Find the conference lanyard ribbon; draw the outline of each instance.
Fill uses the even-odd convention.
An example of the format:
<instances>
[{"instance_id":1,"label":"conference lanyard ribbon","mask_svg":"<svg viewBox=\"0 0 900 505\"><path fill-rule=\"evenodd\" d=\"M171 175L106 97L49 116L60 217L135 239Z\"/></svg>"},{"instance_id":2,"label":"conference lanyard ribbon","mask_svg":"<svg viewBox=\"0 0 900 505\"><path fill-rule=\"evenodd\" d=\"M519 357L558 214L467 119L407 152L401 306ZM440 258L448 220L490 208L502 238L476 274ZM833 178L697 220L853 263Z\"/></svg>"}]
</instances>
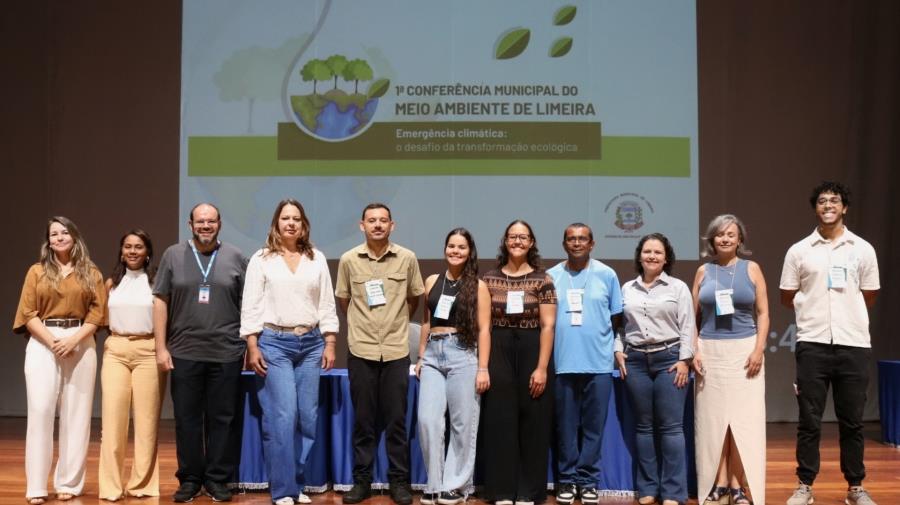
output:
<instances>
[{"instance_id":1,"label":"conference lanyard ribbon","mask_svg":"<svg viewBox=\"0 0 900 505\"><path fill-rule=\"evenodd\" d=\"M199 287L198 298L198 302L202 304L208 304L210 299L210 286L208 282L208 278L216 258L218 251L218 246L213 252L206 268L204 269L197 250L192 240L188 240L190 245L202 277L202 282ZM218 241L216 245L220 244Z\"/></svg>"}]
</instances>

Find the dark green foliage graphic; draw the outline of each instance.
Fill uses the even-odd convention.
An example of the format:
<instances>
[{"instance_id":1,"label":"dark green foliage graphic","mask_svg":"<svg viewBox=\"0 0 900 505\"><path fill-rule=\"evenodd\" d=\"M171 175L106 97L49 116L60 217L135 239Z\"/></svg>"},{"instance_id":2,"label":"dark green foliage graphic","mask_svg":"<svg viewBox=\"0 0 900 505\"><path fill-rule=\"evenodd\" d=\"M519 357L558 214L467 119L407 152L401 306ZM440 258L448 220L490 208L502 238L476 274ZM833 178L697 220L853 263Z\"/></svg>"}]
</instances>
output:
<instances>
[{"instance_id":1,"label":"dark green foliage graphic","mask_svg":"<svg viewBox=\"0 0 900 505\"><path fill-rule=\"evenodd\" d=\"M550 50L550 56L555 58L564 56L572 49L573 39L570 37L562 37L554 41Z\"/></svg>"},{"instance_id":2,"label":"dark green foliage graphic","mask_svg":"<svg viewBox=\"0 0 900 505\"><path fill-rule=\"evenodd\" d=\"M334 80L334 84L333 89L337 89L337 81L339 76L341 76L345 68L348 64L347 58L342 55L332 55L325 62L333 74Z\"/></svg>"},{"instance_id":3,"label":"dark green foliage graphic","mask_svg":"<svg viewBox=\"0 0 900 505\"><path fill-rule=\"evenodd\" d=\"M343 69L342 76L346 82L354 81L354 93L358 93L358 85L359 81L368 81L372 79L374 75L371 67L366 60L358 59L353 59Z\"/></svg>"},{"instance_id":4,"label":"dark green foliage graphic","mask_svg":"<svg viewBox=\"0 0 900 505\"><path fill-rule=\"evenodd\" d=\"M313 81L313 94L317 93L316 87L317 81L327 80L333 77L332 71L324 60L314 59L305 63L300 72L301 78L306 82Z\"/></svg>"},{"instance_id":5,"label":"dark green foliage graphic","mask_svg":"<svg viewBox=\"0 0 900 505\"><path fill-rule=\"evenodd\" d=\"M560 8L555 14L553 24L557 26L561 26L566 25L572 21L575 17L577 9L576 6L571 5L567 5Z\"/></svg>"},{"instance_id":6,"label":"dark green foliage graphic","mask_svg":"<svg viewBox=\"0 0 900 505\"><path fill-rule=\"evenodd\" d=\"M377 80L370 85L368 90L367 95L369 99L378 98L386 94L389 89L390 81L387 79L382 78Z\"/></svg>"},{"instance_id":7,"label":"dark green foliage graphic","mask_svg":"<svg viewBox=\"0 0 900 505\"><path fill-rule=\"evenodd\" d=\"M527 47L530 40L530 30L525 28L518 28L512 30L501 36L496 45L495 54L495 59L509 59L514 58L522 53Z\"/></svg>"}]
</instances>

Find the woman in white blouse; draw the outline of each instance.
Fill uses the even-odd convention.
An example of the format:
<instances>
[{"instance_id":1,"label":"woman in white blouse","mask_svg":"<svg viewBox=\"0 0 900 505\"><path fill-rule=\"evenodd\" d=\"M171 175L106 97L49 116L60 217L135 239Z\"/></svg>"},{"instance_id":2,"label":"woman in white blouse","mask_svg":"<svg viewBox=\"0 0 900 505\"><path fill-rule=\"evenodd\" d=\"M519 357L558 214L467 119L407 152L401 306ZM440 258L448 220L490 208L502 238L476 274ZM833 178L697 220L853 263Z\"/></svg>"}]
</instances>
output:
<instances>
[{"instance_id":1,"label":"woman in white blouse","mask_svg":"<svg viewBox=\"0 0 900 505\"><path fill-rule=\"evenodd\" d=\"M108 309L108 323L110 334L105 340L101 374L102 402L102 431L99 466L99 497L109 501L115 501L126 496L142 497L159 495L159 472L157 454L158 421L165 376L156 365L152 318L153 295L151 289L155 269L151 264L153 248L149 234L136 228L124 235L120 242L119 259L106 285L109 292ZM134 410L135 452L130 476L127 483L123 482L125 453L128 444L129 408Z\"/></svg>"},{"instance_id":2,"label":"woman in white blouse","mask_svg":"<svg viewBox=\"0 0 900 505\"><path fill-rule=\"evenodd\" d=\"M242 301L241 334L247 340L248 366L256 372L260 386L258 396L262 410L263 445L272 498L275 504L310 503L310 498L303 493L305 482L305 464L316 435L320 368L327 370L333 366L338 325L331 279L324 255L313 247L310 241L310 223L302 206L297 200L287 199L279 203L274 213L265 247L254 254L248 264ZM298 428L301 436L295 437Z\"/></svg>"}]
</instances>

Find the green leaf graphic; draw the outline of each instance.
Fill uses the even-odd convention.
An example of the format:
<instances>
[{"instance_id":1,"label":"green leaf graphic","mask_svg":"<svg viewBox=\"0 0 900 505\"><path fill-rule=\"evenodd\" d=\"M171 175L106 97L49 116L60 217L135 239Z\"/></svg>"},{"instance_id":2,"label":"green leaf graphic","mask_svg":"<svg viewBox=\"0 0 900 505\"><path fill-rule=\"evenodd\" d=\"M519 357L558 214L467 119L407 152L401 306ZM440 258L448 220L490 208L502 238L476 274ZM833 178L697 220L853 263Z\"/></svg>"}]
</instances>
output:
<instances>
[{"instance_id":1,"label":"green leaf graphic","mask_svg":"<svg viewBox=\"0 0 900 505\"><path fill-rule=\"evenodd\" d=\"M554 17L554 25L558 26L562 26L567 24L571 22L574 18L577 10L576 6L571 5L567 5L560 8L556 13Z\"/></svg>"},{"instance_id":2,"label":"green leaf graphic","mask_svg":"<svg viewBox=\"0 0 900 505\"><path fill-rule=\"evenodd\" d=\"M523 28L515 29L508 32L499 39L496 46L495 55L495 59L511 59L521 54L526 48L530 39L530 30Z\"/></svg>"},{"instance_id":3,"label":"green leaf graphic","mask_svg":"<svg viewBox=\"0 0 900 505\"><path fill-rule=\"evenodd\" d=\"M368 98L372 99L381 97L385 95L389 88L390 80L385 78L383 78L375 81L370 85L367 94Z\"/></svg>"},{"instance_id":4,"label":"green leaf graphic","mask_svg":"<svg viewBox=\"0 0 900 505\"><path fill-rule=\"evenodd\" d=\"M561 57L567 54L572 48L573 40L571 37L561 37L554 42L550 50L550 56L554 58Z\"/></svg>"}]
</instances>

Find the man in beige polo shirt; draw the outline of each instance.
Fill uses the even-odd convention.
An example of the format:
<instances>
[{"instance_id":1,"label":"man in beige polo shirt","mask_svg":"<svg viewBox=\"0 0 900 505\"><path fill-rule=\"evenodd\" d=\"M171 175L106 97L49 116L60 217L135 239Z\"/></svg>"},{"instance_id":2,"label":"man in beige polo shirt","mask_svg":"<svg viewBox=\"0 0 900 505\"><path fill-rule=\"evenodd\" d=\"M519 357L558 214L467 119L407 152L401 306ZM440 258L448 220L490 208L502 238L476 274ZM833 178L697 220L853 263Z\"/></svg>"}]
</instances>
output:
<instances>
[{"instance_id":1,"label":"man in beige polo shirt","mask_svg":"<svg viewBox=\"0 0 900 505\"><path fill-rule=\"evenodd\" d=\"M380 203L372 203L364 208L359 226L366 239L365 243L343 254L340 260L335 291L338 304L347 316L349 353L348 366L352 404L355 412L353 432L354 484L352 489L343 495L343 502L349 504L359 503L370 496L374 458L377 450L378 434L376 426L384 426L389 466L388 475L391 499L399 505L411 504L408 439L405 423L409 370L408 322L420 302L424 287L415 253L389 241L394 226L389 207Z\"/></svg>"}]
</instances>

